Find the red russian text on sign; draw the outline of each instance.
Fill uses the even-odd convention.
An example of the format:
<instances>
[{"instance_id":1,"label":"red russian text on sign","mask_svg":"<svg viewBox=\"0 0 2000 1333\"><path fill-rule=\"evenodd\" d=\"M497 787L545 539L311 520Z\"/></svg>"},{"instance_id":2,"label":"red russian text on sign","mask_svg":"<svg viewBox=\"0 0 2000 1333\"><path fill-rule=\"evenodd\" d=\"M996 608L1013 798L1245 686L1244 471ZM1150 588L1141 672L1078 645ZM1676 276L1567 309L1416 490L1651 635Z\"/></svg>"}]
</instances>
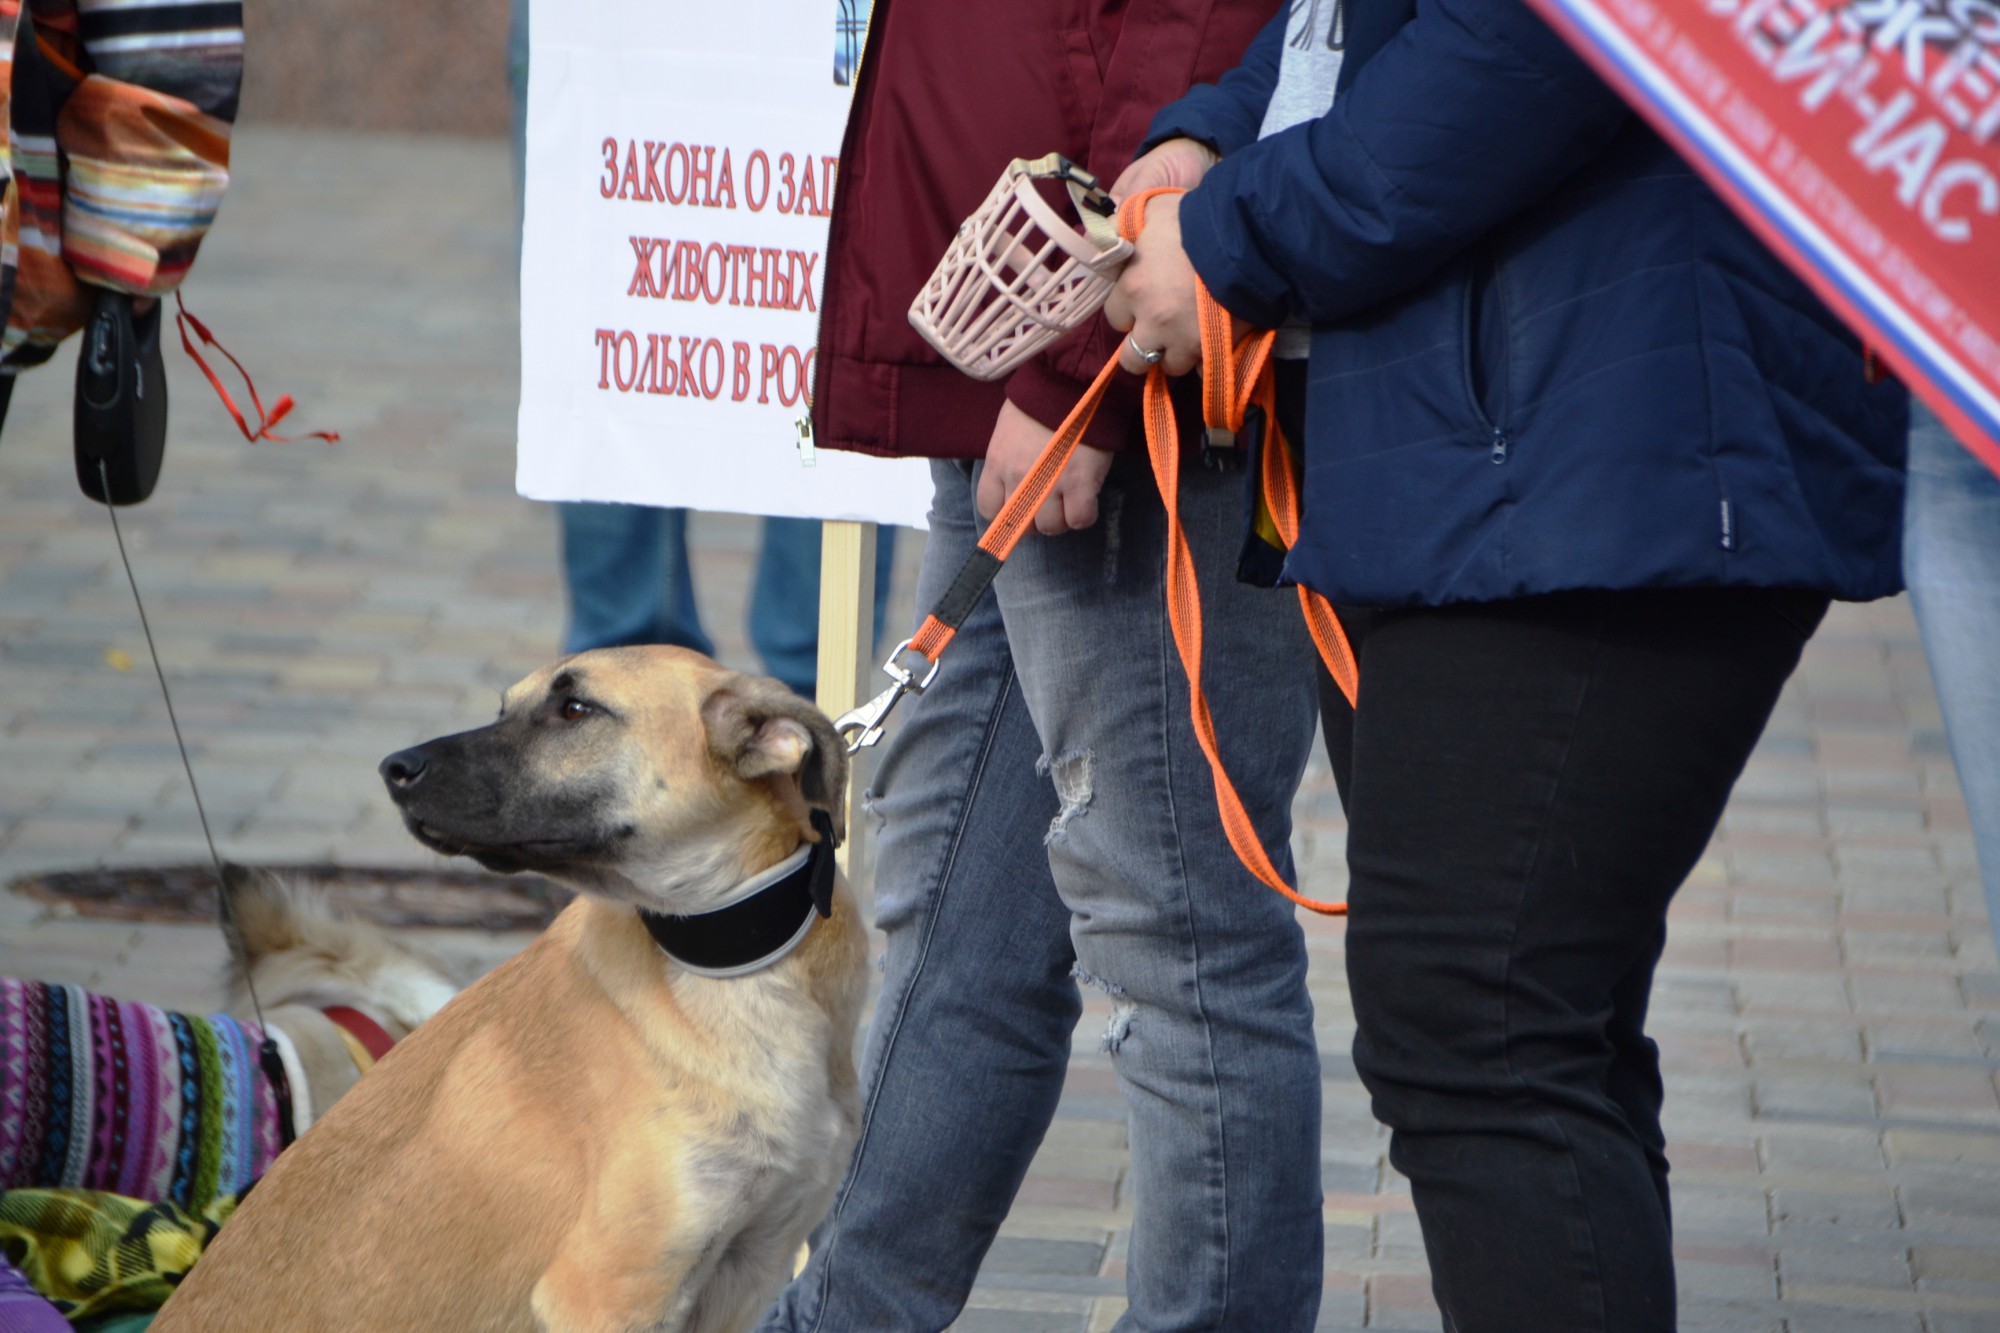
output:
<instances>
[{"instance_id":1,"label":"red russian text on sign","mask_svg":"<svg viewBox=\"0 0 2000 1333\"><path fill-rule=\"evenodd\" d=\"M736 162L729 147L606 136L599 145L602 174L597 181L600 198L691 207L737 209L738 203ZM778 152L775 156L759 147L743 158L743 199L751 212L761 212L772 203L781 214L824 218L830 216L838 168L837 156Z\"/></svg>"},{"instance_id":2,"label":"red russian text on sign","mask_svg":"<svg viewBox=\"0 0 2000 1333\"><path fill-rule=\"evenodd\" d=\"M784 310L817 311L813 285L820 254L798 250L650 237L630 236L629 241L636 264L625 295Z\"/></svg>"},{"instance_id":3,"label":"red russian text on sign","mask_svg":"<svg viewBox=\"0 0 2000 1333\"><path fill-rule=\"evenodd\" d=\"M726 345L715 337L691 337L600 328L593 331L601 365L597 389L622 393L734 401L809 406L816 349L784 344L763 343L754 348L747 341L736 340Z\"/></svg>"}]
</instances>

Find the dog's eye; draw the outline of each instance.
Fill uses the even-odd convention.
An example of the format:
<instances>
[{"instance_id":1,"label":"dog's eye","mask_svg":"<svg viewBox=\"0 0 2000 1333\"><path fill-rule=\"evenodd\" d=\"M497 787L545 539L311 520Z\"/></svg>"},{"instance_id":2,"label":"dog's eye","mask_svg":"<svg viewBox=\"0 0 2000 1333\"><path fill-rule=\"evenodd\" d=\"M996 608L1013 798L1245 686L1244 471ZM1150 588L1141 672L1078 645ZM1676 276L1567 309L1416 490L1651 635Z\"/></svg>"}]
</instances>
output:
<instances>
[{"instance_id":1,"label":"dog's eye","mask_svg":"<svg viewBox=\"0 0 2000 1333\"><path fill-rule=\"evenodd\" d=\"M589 716L597 711L594 706L585 701L572 698L564 702L560 710L560 716L567 720L579 720Z\"/></svg>"}]
</instances>

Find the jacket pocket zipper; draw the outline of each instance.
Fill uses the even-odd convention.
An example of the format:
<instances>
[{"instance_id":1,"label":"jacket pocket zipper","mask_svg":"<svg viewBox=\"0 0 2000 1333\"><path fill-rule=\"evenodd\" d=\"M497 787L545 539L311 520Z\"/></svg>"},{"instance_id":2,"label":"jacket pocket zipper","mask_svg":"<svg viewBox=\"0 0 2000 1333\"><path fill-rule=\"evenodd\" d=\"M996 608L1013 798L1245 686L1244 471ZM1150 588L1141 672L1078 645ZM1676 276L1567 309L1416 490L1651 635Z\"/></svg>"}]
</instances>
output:
<instances>
[{"instance_id":1,"label":"jacket pocket zipper","mask_svg":"<svg viewBox=\"0 0 2000 1333\"><path fill-rule=\"evenodd\" d=\"M1507 463L1512 444L1494 415L1488 412L1483 394L1485 387L1478 372L1483 359L1482 344L1491 323L1498 321L1500 350L1496 365L1486 367L1497 386L1498 418L1505 419L1508 393L1507 356L1504 304L1500 295L1497 261L1490 245L1482 248L1470 267L1462 311L1463 375L1465 391L1476 420L1488 431L1490 461L1498 466ZM1492 299L1482 310L1481 292L1490 292Z\"/></svg>"}]
</instances>

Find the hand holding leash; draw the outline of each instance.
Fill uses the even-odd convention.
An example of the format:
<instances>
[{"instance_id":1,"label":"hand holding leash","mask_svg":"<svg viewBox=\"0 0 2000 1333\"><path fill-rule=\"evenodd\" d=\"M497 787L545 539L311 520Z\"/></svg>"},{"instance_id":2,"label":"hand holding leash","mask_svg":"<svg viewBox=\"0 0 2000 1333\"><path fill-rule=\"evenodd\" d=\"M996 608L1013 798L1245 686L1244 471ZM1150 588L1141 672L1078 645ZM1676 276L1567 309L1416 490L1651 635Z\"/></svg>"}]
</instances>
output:
<instances>
[{"instance_id":1,"label":"hand holding leash","mask_svg":"<svg viewBox=\"0 0 2000 1333\"><path fill-rule=\"evenodd\" d=\"M1130 195L1154 188L1172 188L1186 191L1196 187L1220 158L1207 144L1188 138L1175 138L1163 142L1129 164L1112 185L1110 192L1113 199L1121 202Z\"/></svg>"},{"instance_id":2,"label":"hand holding leash","mask_svg":"<svg viewBox=\"0 0 2000 1333\"><path fill-rule=\"evenodd\" d=\"M1053 431L1009 402L1001 407L985 457L976 495L978 512L989 521L999 513L1008 497L1030 473ZM1034 527L1043 535L1056 535L1093 526L1098 516L1098 495L1114 457L1110 452L1079 443L1045 503L1035 512Z\"/></svg>"},{"instance_id":3,"label":"hand holding leash","mask_svg":"<svg viewBox=\"0 0 2000 1333\"><path fill-rule=\"evenodd\" d=\"M1179 513L1180 437L1166 380L1173 367L1206 362L1202 379L1203 419L1213 446L1234 446L1244 435L1252 408L1269 424L1258 458L1259 504L1286 549L1298 539L1300 500L1296 460L1278 432L1272 357L1273 331L1241 331L1195 276L1178 241L1178 188L1164 186L1138 191L1118 205L1118 230L1123 241L1142 247L1126 276L1152 262L1146 278L1117 284L1127 301L1125 326L1139 338L1167 338L1157 365L1147 344L1127 339L1056 431L1019 485L1013 488L955 579L910 640L900 645L884 668L897 683L865 705L835 721L851 752L878 739L886 716L903 694L928 686L946 647L1056 487L1115 372L1145 366L1143 408L1150 463L1168 521L1167 599L1173 636L1189 685L1190 711L1197 738L1211 768L1225 835L1244 866L1260 881L1297 905L1325 914L1345 913L1345 904L1307 899L1277 869L1223 766L1202 682L1202 626L1198 580ZM1324 598L1301 585L1297 590L1307 627L1328 670L1351 704L1358 696L1358 666L1337 617ZM921 685L895 660L907 649L932 664ZM1145 249L1144 234L1167 218L1161 245ZM1192 346L1179 325L1192 323Z\"/></svg>"},{"instance_id":4,"label":"hand holding leash","mask_svg":"<svg viewBox=\"0 0 2000 1333\"><path fill-rule=\"evenodd\" d=\"M167 432L167 383L161 352L162 305L149 299L141 312L138 299L127 293L97 287L77 363L73 416L74 454L78 484L86 496L106 505L133 505L143 502L153 491L160 473Z\"/></svg>"},{"instance_id":5,"label":"hand holding leash","mask_svg":"<svg viewBox=\"0 0 2000 1333\"><path fill-rule=\"evenodd\" d=\"M1145 191L1131 197L1144 209L1144 229L1134 240L1134 255L1124 266L1103 309L1111 326L1129 335L1119 348L1119 363L1129 374L1144 375L1157 364L1171 377L1185 374L1201 361L1201 337L1196 315L1196 275L1182 248L1179 221L1180 191L1160 186L1160 192Z\"/></svg>"}]
</instances>

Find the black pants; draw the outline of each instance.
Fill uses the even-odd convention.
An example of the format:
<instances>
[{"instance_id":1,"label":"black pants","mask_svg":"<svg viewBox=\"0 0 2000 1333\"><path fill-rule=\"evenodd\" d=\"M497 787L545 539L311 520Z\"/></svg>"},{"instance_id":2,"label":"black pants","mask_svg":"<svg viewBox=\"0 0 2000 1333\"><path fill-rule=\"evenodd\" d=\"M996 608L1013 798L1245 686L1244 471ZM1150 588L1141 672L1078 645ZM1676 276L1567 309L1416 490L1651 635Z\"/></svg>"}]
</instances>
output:
<instances>
[{"instance_id":1,"label":"black pants","mask_svg":"<svg viewBox=\"0 0 2000 1333\"><path fill-rule=\"evenodd\" d=\"M1358 1026L1354 1057L1378 1118L1392 1129L1391 1162L1411 1180L1439 1303L1454 1333L1668 1333L1676 1320L1659 1060L1643 1026L1670 899L1706 846L1738 775L1828 601L1819 594L1753 588L1571 593L1478 605L1345 615L1361 661L1358 712L1323 680L1325 736L1349 821L1350 908L1346 961Z\"/></svg>"}]
</instances>

